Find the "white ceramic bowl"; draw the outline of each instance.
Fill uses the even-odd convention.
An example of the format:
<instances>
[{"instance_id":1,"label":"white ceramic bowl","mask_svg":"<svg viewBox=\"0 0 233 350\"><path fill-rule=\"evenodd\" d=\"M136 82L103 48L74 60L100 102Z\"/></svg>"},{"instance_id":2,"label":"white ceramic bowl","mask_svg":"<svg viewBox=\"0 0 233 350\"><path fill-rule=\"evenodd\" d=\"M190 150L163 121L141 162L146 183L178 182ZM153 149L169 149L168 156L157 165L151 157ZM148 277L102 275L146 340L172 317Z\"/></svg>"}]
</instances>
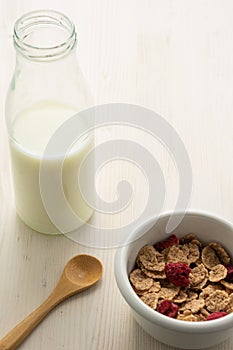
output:
<instances>
[{"instance_id":1,"label":"white ceramic bowl","mask_svg":"<svg viewBox=\"0 0 233 350\"><path fill-rule=\"evenodd\" d=\"M215 345L225 340L233 334L233 313L219 319L210 321L194 322L183 321L170 318L155 311L141 301L132 288L128 277L130 272L134 266L137 254L140 248L146 244L152 244L165 238L175 232L179 237L190 232L196 233L198 237L203 243L207 243L211 241L217 241L227 248L229 253L233 252L233 225L225 220L214 215L203 212L194 211L190 211L185 214L183 219L174 232L165 235L166 225L171 214L166 213L157 218L151 219L142 225L130 235L126 243L117 251L115 259L115 276L120 292L130 307L136 320L146 332L161 342L177 348L192 349L201 349ZM182 214L182 212L174 214L177 216Z\"/></svg>"}]
</instances>

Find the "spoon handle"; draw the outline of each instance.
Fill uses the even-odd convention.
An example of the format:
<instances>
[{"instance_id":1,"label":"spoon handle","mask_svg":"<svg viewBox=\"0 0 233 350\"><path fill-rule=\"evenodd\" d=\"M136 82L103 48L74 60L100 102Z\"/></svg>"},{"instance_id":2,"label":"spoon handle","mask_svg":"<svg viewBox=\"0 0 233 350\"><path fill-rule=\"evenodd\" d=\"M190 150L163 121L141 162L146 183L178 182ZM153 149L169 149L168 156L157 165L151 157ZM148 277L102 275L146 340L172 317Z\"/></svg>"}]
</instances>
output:
<instances>
[{"instance_id":1,"label":"spoon handle","mask_svg":"<svg viewBox=\"0 0 233 350\"><path fill-rule=\"evenodd\" d=\"M10 331L0 340L0 350L15 350L21 343L32 331L43 319L53 308L66 298L66 296L61 297L56 289L55 289L47 299L37 308L18 324Z\"/></svg>"}]
</instances>

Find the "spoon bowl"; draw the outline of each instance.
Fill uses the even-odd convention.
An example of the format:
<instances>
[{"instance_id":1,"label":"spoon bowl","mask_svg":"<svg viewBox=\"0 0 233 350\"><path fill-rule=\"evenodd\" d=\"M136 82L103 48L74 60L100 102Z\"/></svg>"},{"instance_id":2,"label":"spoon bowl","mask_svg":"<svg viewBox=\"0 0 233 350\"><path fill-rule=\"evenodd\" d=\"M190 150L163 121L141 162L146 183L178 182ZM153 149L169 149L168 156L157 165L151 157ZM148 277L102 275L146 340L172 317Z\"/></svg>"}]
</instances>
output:
<instances>
[{"instance_id":1,"label":"spoon bowl","mask_svg":"<svg viewBox=\"0 0 233 350\"><path fill-rule=\"evenodd\" d=\"M66 265L64 271L64 273L67 279L74 284L78 286L83 286L88 287L92 285L97 282L100 278L101 277L103 268L101 263L99 260L92 256L83 254L84 255L78 255L72 258Z\"/></svg>"},{"instance_id":2,"label":"spoon bowl","mask_svg":"<svg viewBox=\"0 0 233 350\"><path fill-rule=\"evenodd\" d=\"M82 254L83 255L78 255L69 260L65 267L56 287L45 301L36 309L17 325L0 340L0 350L15 350L22 342L43 319L54 307L67 298L84 290L92 286L102 277L103 269L102 263L96 258L90 255Z\"/></svg>"}]
</instances>

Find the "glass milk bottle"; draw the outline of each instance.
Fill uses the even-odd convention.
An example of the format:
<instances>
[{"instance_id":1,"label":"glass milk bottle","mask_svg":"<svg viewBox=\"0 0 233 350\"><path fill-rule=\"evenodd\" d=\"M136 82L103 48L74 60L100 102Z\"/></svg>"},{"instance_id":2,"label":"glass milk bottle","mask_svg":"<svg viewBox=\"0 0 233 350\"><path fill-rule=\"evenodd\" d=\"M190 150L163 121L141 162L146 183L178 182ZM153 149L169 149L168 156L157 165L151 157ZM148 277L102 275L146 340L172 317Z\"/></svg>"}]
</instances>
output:
<instances>
[{"instance_id":1,"label":"glass milk bottle","mask_svg":"<svg viewBox=\"0 0 233 350\"><path fill-rule=\"evenodd\" d=\"M14 30L14 44L16 52L16 64L14 74L9 89L6 102L6 122L9 136L9 140L16 209L19 216L29 227L41 233L54 234L69 232L79 227L91 217L93 210L83 196L83 192L79 187L77 176L81 164L93 147L94 136L90 133L83 136L75 146L62 158L60 153L47 156L44 152L48 143L54 135L55 131L75 115L76 121L75 126L81 126L85 122L85 118L80 117L77 113L91 106L91 98L76 58L76 34L74 24L64 15L56 11L48 10L42 10L32 12L24 15L16 22ZM61 228L51 217L42 197L42 193L40 181L40 173L42 157L47 176L45 186L49 189L53 182L53 172L57 165L62 165L61 185L66 203L66 208L57 200L55 190L54 195L53 210L61 222L68 221ZM85 168L87 185L94 175L90 166ZM72 211L77 220L69 223L67 212L67 208Z\"/></svg>"}]
</instances>

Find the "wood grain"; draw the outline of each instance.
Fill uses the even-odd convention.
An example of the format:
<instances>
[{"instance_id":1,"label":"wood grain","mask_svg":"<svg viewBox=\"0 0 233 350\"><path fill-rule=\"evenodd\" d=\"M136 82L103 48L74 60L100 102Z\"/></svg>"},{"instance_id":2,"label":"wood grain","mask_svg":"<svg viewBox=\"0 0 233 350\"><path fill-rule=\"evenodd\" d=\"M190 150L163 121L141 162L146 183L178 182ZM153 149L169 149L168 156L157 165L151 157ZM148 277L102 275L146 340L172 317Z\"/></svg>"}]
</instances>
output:
<instances>
[{"instance_id":1,"label":"wood grain","mask_svg":"<svg viewBox=\"0 0 233 350\"><path fill-rule=\"evenodd\" d=\"M89 83L97 104L119 102L138 104L156 111L174 127L185 144L191 161L193 174L193 188L190 207L207 210L233 221L232 201L233 193L233 136L232 99L233 83L233 24L232 20L233 4L231 0L189 0L143 0L118 0L55 1L49 0L11 0L1 1L0 44L1 55L0 88L1 107L0 126L0 273L1 278L0 293L0 338L48 296L53 289L64 265L70 257L79 253L87 253L95 255L102 261L105 268L103 280L95 290L88 290L78 296L78 303L75 297L56 308L21 346L20 350L71 350L75 349L90 350L174 350L150 337L136 324L114 281L113 263L116 249L97 249L78 244L64 237L51 237L35 233L24 225L15 215L4 114L4 103L7 89L14 67L14 51L12 43L12 30L15 19L25 12L40 8L54 8L67 14L75 22L79 36L78 59ZM144 135L143 142L151 150L158 160L166 183L166 198L164 209L173 208L179 189L177 169L169 153L158 141L153 141ZM135 183L135 202L132 206L130 215L134 216L140 204L141 177L133 177L131 167L125 168L118 167L117 174L111 177L111 166L99 177L98 188L103 198L114 201L120 176L128 175ZM136 137L134 132L109 129L110 137ZM95 218L99 225L116 224L116 219L106 215ZM210 350L229 350L233 345L232 339ZM119 220L124 223L124 214Z\"/></svg>"}]
</instances>

